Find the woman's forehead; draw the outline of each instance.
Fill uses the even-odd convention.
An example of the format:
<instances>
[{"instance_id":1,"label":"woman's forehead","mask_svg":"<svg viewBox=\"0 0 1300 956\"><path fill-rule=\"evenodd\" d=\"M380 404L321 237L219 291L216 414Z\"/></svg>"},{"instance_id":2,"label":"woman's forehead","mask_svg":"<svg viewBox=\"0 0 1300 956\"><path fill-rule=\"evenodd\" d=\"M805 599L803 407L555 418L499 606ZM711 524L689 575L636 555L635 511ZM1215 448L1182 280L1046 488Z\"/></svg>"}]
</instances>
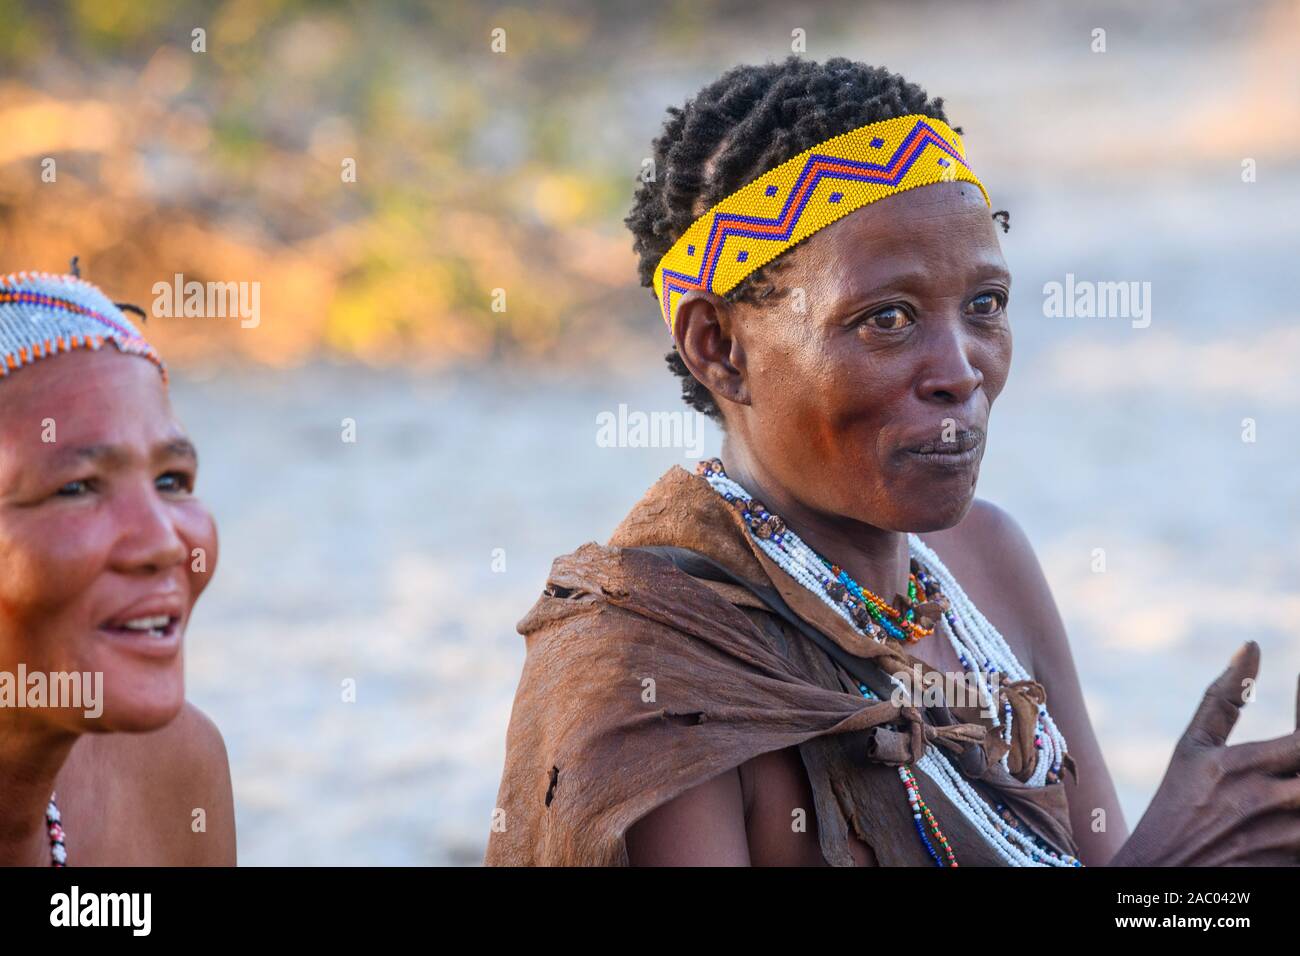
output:
<instances>
[{"instance_id":1,"label":"woman's forehead","mask_svg":"<svg viewBox=\"0 0 1300 956\"><path fill-rule=\"evenodd\" d=\"M804 270L813 270L825 276L855 275L879 279L896 272L938 269L973 273L1005 271L1005 264L989 210L978 189L963 183L941 183L904 192L861 208L810 237L799 260Z\"/></svg>"},{"instance_id":2,"label":"woman's forehead","mask_svg":"<svg viewBox=\"0 0 1300 956\"><path fill-rule=\"evenodd\" d=\"M167 428L173 419L168 392L154 364L143 357L118 351L110 345L96 351L77 350L43 359L0 379L0 421L8 429L49 431L49 424L54 423L56 439L78 432L131 431L156 432Z\"/></svg>"}]
</instances>

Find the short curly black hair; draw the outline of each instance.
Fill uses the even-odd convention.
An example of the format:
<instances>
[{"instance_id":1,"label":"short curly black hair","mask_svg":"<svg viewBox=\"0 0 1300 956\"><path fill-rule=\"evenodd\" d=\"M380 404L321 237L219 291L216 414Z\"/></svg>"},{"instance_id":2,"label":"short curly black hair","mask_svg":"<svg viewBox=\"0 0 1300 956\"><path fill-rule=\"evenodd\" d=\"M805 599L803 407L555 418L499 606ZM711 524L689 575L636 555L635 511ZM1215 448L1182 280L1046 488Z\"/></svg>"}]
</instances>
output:
<instances>
[{"instance_id":1,"label":"short curly black hair","mask_svg":"<svg viewBox=\"0 0 1300 956\"><path fill-rule=\"evenodd\" d=\"M823 141L865 125L910 114L922 114L948 123L941 98L930 99L921 87L888 70L837 57L820 64L791 55L783 63L735 66L679 108L669 107L662 134L653 141L654 176L637 188L633 208L624 221L633 234L641 284L651 288L656 266L678 238L706 210L763 173ZM675 348L665 356L671 370L681 379L683 398L687 404L720 422L722 414L712 394L689 371ZM770 279L785 261L779 257L746 278L725 296L729 301L757 303L770 299L777 292Z\"/></svg>"}]
</instances>

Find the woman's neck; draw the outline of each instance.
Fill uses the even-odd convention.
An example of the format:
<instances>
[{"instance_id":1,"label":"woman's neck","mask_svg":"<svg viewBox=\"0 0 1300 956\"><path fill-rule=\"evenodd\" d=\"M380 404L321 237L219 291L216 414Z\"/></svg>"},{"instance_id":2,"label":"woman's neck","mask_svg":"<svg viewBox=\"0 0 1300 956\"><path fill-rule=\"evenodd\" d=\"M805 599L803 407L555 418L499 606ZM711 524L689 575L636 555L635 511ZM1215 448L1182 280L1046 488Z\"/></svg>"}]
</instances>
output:
<instances>
[{"instance_id":1,"label":"woman's neck","mask_svg":"<svg viewBox=\"0 0 1300 956\"><path fill-rule=\"evenodd\" d=\"M33 712L3 708L0 712L0 865L40 865L49 863L49 845L45 812L59 773L79 735L73 732L49 727Z\"/></svg>"},{"instance_id":2,"label":"woman's neck","mask_svg":"<svg viewBox=\"0 0 1300 956\"><path fill-rule=\"evenodd\" d=\"M722 459L727 475L737 482L770 511L780 516L789 528L826 560L834 562L859 584L892 603L896 595L906 595L910 568L910 553L907 535L807 507L779 483L767 475L761 464L738 442L724 440Z\"/></svg>"}]
</instances>

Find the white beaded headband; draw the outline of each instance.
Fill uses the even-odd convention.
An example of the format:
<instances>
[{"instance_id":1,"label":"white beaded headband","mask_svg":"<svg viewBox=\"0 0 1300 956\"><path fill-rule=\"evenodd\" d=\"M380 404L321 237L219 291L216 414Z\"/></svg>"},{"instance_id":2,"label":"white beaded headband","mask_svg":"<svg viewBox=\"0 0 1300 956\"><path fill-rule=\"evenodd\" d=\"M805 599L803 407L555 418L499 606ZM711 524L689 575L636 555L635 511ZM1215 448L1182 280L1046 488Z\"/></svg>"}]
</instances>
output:
<instances>
[{"instance_id":1,"label":"white beaded headband","mask_svg":"<svg viewBox=\"0 0 1300 956\"><path fill-rule=\"evenodd\" d=\"M34 361L77 349L97 350L110 342L122 352L147 358L155 364L166 382L166 369L155 349L145 340L120 307L109 299L99 288L75 275L21 272L0 278L0 378Z\"/></svg>"}]
</instances>

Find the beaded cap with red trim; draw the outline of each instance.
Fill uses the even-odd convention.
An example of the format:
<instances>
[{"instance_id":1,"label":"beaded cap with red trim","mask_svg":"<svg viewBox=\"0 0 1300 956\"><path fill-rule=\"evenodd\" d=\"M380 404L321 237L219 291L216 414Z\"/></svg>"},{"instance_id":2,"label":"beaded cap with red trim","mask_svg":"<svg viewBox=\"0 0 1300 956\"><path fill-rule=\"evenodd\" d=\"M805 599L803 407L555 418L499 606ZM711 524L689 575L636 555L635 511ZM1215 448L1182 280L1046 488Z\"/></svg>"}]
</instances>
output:
<instances>
[{"instance_id":1,"label":"beaded cap with red trim","mask_svg":"<svg viewBox=\"0 0 1300 956\"><path fill-rule=\"evenodd\" d=\"M166 382L166 369L158 354L120 309L97 287L73 275L21 272L0 278L0 378L36 360L80 348L96 350L110 342L122 352L147 358L155 364Z\"/></svg>"}]
</instances>

